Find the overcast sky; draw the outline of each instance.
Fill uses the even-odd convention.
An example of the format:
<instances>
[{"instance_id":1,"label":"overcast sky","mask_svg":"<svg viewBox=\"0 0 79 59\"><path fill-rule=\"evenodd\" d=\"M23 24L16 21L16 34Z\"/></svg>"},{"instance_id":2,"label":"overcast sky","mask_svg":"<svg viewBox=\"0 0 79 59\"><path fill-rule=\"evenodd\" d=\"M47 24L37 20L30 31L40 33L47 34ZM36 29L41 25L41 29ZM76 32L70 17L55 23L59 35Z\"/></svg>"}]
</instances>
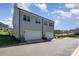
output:
<instances>
[{"instance_id":1,"label":"overcast sky","mask_svg":"<svg viewBox=\"0 0 79 59\"><path fill-rule=\"evenodd\" d=\"M64 3L66 4L62 3L46 3L32 4L33 3L29 4L23 4L19 3L18 6L18 7L26 10L34 13L44 17L52 20L55 21L55 29L67 30L77 28L79 28L79 4L70 4L66 3L68 4ZM2 22L9 25L11 28L12 26L12 22L13 8L13 4L9 3L3 4L4 3L1 4L0 2L0 22Z\"/></svg>"}]
</instances>

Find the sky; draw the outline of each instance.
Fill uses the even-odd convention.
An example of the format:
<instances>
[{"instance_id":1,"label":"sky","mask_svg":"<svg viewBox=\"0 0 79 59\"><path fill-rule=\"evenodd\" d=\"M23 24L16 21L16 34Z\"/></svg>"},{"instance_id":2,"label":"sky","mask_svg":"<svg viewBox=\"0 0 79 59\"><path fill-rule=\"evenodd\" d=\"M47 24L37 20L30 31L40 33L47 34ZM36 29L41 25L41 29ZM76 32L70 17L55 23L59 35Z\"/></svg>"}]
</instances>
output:
<instances>
[{"instance_id":1,"label":"sky","mask_svg":"<svg viewBox=\"0 0 79 59\"><path fill-rule=\"evenodd\" d=\"M39 4L31 3L26 3L28 4L24 3L19 3L16 5L20 8L31 12L44 17L52 20L55 22L55 27L54 25L55 29L60 30L68 30L72 29L79 28L79 4L75 3L71 4L73 3L37 3ZM12 22L13 18L12 20L13 12L13 4L11 3L0 3L0 22L2 22L8 25L10 26L8 27L12 27Z\"/></svg>"}]
</instances>

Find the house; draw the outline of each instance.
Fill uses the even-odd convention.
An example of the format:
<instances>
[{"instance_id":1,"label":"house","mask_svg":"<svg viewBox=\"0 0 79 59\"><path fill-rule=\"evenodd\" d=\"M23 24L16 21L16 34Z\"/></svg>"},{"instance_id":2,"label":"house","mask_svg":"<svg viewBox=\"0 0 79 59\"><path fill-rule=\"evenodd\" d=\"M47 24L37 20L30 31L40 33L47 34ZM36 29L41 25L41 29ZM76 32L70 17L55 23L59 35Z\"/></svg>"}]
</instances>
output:
<instances>
[{"instance_id":1,"label":"house","mask_svg":"<svg viewBox=\"0 0 79 59\"><path fill-rule=\"evenodd\" d=\"M4 27L0 26L0 30L4 29L2 28Z\"/></svg>"},{"instance_id":2,"label":"house","mask_svg":"<svg viewBox=\"0 0 79 59\"><path fill-rule=\"evenodd\" d=\"M9 28L5 26L0 26L0 30L7 30Z\"/></svg>"},{"instance_id":3,"label":"house","mask_svg":"<svg viewBox=\"0 0 79 59\"><path fill-rule=\"evenodd\" d=\"M77 29L74 29L74 33L77 35L79 35L79 28L75 28Z\"/></svg>"},{"instance_id":4,"label":"house","mask_svg":"<svg viewBox=\"0 0 79 59\"><path fill-rule=\"evenodd\" d=\"M7 30L8 29L8 25L4 24L5 23L0 22L0 30Z\"/></svg>"},{"instance_id":5,"label":"house","mask_svg":"<svg viewBox=\"0 0 79 59\"><path fill-rule=\"evenodd\" d=\"M52 40L53 39L54 29L54 21L48 19L35 14L19 8L15 5L17 4L14 5L14 10L13 23L13 28L14 32L13 30L13 36L20 39L17 40L23 41L24 39L24 41L33 40L37 40L41 39Z\"/></svg>"}]
</instances>

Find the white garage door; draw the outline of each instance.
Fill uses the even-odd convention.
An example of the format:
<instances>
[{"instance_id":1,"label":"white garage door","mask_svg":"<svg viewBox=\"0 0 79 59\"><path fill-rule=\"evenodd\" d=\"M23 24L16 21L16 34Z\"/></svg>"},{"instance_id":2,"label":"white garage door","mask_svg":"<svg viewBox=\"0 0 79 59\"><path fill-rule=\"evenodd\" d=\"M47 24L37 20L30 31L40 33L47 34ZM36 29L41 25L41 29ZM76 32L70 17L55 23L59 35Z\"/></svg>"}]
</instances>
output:
<instances>
[{"instance_id":1,"label":"white garage door","mask_svg":"<svg viewBox=\"0 0 79 59\"><path fill-rule=\"evenodd\" d=\"M47 32L45 33L45 37L49 38L47 39L53 38L53 33Z\"/></svg>"},{"instance_id":2,"label":"white garage door","mask_svg":"<svg viewBox=\"0 0 79 59\"><path fill-rule=\"evenodd\" d=\"M41 39L42 37L42 32L40 31L36 31L26 30L25 35L25 40L30 40L37 39Z\"/></svg>"}]
</instances>

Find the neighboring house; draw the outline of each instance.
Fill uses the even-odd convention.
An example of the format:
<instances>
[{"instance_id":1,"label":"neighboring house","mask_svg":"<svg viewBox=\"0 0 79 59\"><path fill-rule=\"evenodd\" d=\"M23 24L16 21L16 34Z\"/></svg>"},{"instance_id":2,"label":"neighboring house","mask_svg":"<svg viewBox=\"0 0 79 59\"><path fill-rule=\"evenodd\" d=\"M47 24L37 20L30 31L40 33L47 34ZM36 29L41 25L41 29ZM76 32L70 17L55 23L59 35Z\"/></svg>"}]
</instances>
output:
<instances>
[{"instance_id":1,"label":"neighboring house","mask_svg":"<svg viewBox=\"0 0 79 59\"><path fill-rule=\"evenodd\" d=\"M79 35L79 28L78 28L74 30L74 33Z\"/></svg>"},{"instance_id":2,"label":"neighboring house","mask_svg":"<svg viewBox=\"0 0 79 59\"><path fill-rule=\"evenodd\" d=\"M0 22L0 30L7 30L8 29L8 25L4 24L5 23Z\"/></svg>"},{"instance_id":3,"label":"neighboring house","mask_svg":"<svg viewBox=\"0 0 79 59\"><path fill-rule=\"evenodd\" d=\"M9 27L0 26L0 30L7 30L8 28Z\"/></svg>"},{"instance_id":4,"label":"neighboring house","mask_svg":"<svg viewBox=\"0 0 79 59\"><path fill-rule=\"evenodd\" d=\"M45 39L47 38L49 40L53 39L54 27L54 21L48 19L37 15L33 13L27 11L19 8L15 5L14 7L14 11L13 22L13 31L14 29L13 36L17 37L15 38L20 38L18 39L22 41L23 40L27 41L28 40L35 40L38 39L36 40L40 39L44 38L42 39L46 38Z\"/></svg>"},{"instance_id":5,"label":"neighboring house","mask_svg":"<svg viewBox=\"0 0 79 59\"><path fill-rule=\"evenodd\" d=\"M0 26L0 30L4 29L2 28L4 27Z\"/></svg>"}]
</instances>

